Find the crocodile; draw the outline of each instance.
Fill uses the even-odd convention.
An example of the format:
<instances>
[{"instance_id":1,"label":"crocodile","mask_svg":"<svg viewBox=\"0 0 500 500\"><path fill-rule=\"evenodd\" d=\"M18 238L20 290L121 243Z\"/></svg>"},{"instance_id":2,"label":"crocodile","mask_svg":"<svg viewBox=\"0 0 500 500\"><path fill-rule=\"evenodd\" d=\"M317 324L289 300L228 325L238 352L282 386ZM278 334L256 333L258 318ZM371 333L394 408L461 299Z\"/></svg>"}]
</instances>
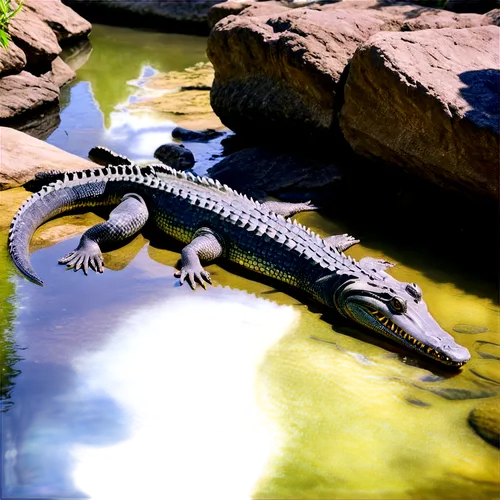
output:
<instances>
[{"instance_id":1,"label":"crocodile","mask_svg":"<svg viewBox=\"0 0 500 500\"><path fill-rule=\"evenodd\" d=\"M310 209L310 205L279 202L259 202L237 192L216 180L176 170L164 165L138 166L132 163L128 165L110 166L63 174L30 196L14 216L8 236L8 250L15 265L25 277L40 285L44 284L30 264L29 246L33 233L42 223L55 216L72 210L103 206L113 208L107 220L87 230L82 236L76 249L58 261L76 270L103 272L104 263L100 246L126 240L141 230L147 222L185 245L181 251L180 268L175 274L182 284L186 282L194 289L198 284L205 288L212 283L211 275L201 265L221 257L246 269L274 279L296 288L313 300L359 326L386 337L410 350L447 367L459 368L471 358L468 350L456 343L453 337L443 330L429 312L418 284L398 281L385 271L393 265L384 260L366 257L358 261L343 252L359 241L347 235L339 235L323 238L290 217L299 211Z\"/></svg>"}]
</instances>

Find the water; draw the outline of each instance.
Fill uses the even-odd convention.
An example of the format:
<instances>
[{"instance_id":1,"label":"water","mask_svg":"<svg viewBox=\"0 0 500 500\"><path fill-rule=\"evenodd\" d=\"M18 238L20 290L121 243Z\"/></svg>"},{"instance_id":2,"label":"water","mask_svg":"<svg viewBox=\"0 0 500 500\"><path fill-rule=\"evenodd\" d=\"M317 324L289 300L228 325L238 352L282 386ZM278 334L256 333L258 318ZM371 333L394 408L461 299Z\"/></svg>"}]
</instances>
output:
<instances>
[{"instance_id":1,"label":"water","mask_svg":"<svg viewBox=\"0 0 500 500\"><path fill-rule=\"evenodd\" d=\"M179 248L156 248L141 234L125 247L105 254L106 271L102 275L67 272L56 260L76 246L79 232L101 220L94 214L64 217L46 224L35 236L32 263L47 285L42 289L17 276L4 249L0 254L0 284L3 378L2 389L9 397L2 418L2 498L84 498L116 500L143 498L204 499L286 498L309 499L497 499L499 490L498 449L483 441L466 422L470 411L486 401L497 401L500 390L499 308L496 287L480 279L466 278L459 268L441 265L415 248L394 245L389 238L354 247L349 254L356 258L370 255L397 263L389 272L400 280L418 283L433 315L444 328L472 352L472 359L459 373L446 372L373 335L324 316L323 311L277 289L213 264L207 266L216 284L205 291L180 287L173 275ZM92 55L71 88L60 127L48 141L81 155L97 143L129 147L125 154L141 156L151 150L148 126L118 140L114 106L128 99L131 89L124 82L138 77L148 65L156 70L178 69L204 59L202 39L150 34L147 42L134 30L98 27L94 32ZM5 248L7 223L25 194L20 188L1 194L0 248ZM296 217L322 235L347 232L351 229L318 213L305 213ZM172 40L164 54L154 42L155 37ZM156 123L166 133L176 124Z\"/></svg>"}]
</instances>

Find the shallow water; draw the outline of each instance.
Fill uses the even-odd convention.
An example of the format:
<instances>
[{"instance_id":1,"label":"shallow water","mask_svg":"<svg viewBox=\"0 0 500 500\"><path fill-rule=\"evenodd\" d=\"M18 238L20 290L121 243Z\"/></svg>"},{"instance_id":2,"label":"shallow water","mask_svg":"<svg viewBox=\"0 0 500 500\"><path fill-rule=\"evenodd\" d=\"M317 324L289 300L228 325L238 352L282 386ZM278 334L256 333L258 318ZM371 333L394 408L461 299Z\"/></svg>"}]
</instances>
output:
<instances>
[{"instance_id":1,"label":"shallow water","mask_svg":"<svg viewBox=\"0 0 500 500\"><path fill-rule=\"evenodd\" d=\"M105 255L106 271L102 275L67 272L56 260L77 245L76 236L50 245L56 227L70 223L85 228L99 220L95 216L69 217L48 223L36 236L32 261L47 285L42 289L17 276L4 249L0 254L0 305L4 360L8 370L1 383L9 396L2 418L2 498L86 498L116 500L143 498L208 499L280 498L313 499L497 499L499 490L498 449L484 442L467 423L468 413L483 401L497 399L500 391L500 314L496 287L477 279L464 280L460 271L428 261L418 248L399 248L384 239L355 247L348 253L357 259L369 255L397 263L389 272L400 280L419 283L429 308L440 324L472 352L472 360L458 373L445 372L366 332L326 317L320 309L283 292L279 285L261 283L215 264L207 265L216 285L205 291L180 287L173 275L179 249L153 247L143 235ZM347 232L351 229L316 212L296 217L322 235ZM101 110L112 108L105 97L105 91L93 93ZM80 144L76 118L70 144ZM70 100L61 125L72 120ZM5 249L6 231L0 232L0 247ZM105 118L112 113L100 114L103 138ZM83 67L74 88L84 82ZM101 45L95 39L93 58ZM117 102L127 98L117 90ZM99 133L89 125L89 137ZM117 80L109 89L124 85ZM106 75L94 76L99 83Z\"/></svg>"}]
</instances>

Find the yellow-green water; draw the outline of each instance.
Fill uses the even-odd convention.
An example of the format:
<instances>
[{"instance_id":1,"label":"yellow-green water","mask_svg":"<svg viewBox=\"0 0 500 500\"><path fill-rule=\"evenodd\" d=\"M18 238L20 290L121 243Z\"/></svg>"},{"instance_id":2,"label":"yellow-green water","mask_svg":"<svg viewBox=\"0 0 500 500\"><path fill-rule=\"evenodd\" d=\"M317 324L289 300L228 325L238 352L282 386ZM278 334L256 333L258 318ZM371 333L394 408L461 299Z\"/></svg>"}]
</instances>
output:
<instances>
[{"instance_id":1,"label":"yellow-green water","mask_svg":"<svg viewBox=\"0 0 500 500\"><path fill-rule=\"evenodd\" d=\"M90 498L100 500L155 498L237 500L247 498L286 499L495 499L499 497L499 452L475 433L466 420L470 411L487 401L497 402L500 391L500 352L498 291L494 280L467 278L459 265L440 265L419 248L396 245L388 234L347 252L355 258L373 255L398 264L389 273L401 280L418 283L431 312L442 326L471 351L472 359L461 371L451 373L423 361L396 346L327 315L324 310L283 292L280 285L264 284L214 263L208 266L216 285L205 291L179 287L173 273L179 250L154 247L141 235L124 247L105 254L106 271L102 275L67 272L56 260L78 244L76 234L101 219L93 215L67 217L50 222L36 235L32 263L47 285L41 289L16 274L5 250L0 252L0 306L2 337L3 386L10 394L6 412L2 414L2 498ZM318 213L306 213L296 217L322 235L352 232L352 228ZM21 201L22 189L0 193L3 214L0 247L6 249L6 223ZM93 95L102 110L113 104L113 93L100 91ZM94 55L114 43L94 40ZM133 37L135 32L125 30L114 35ZM118 91L115 105L123 98Z\"/></svg>"}]
</instances>

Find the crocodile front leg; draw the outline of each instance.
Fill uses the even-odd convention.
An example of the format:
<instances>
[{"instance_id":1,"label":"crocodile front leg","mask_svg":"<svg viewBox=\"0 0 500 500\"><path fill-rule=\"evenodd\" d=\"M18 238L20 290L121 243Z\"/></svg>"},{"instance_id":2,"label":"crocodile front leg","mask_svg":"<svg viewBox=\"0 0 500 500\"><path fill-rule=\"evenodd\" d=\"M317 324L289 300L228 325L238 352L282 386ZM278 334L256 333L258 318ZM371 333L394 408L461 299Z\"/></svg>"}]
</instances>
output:
<instances>
[{"instance_id":1,"label":"crocodile front leg","mask_svg":"<svg viewBox=\"0 0 500 500\"><path fill-rule=\"evenodd\" d=\"M268 210L273 212L284 217L290 217L297 213L305 211L313 211L319 209L310 202L300 203L284 202L271 200L262 203L262 206Z\"/></svg>"},{"instance_id":2,"label":"crocodile front leg","mask_svg":"<svg viewBox=\"0 0 500 500\"><path fill-rule=\"evenodd\" d=\"M204 288L206 288L206 283L212 284L210 273L204 270L201 264L201 260L207 262L215 259L222 255L223 251L223 247L221 241L213 231L206 227L202 227L195 232L193 239L181 252L181 270L176 272L174 276L180 278L180 285L186 280L194 291L197 282Z\"/></svg>"},{"instance_id":3,"label":"crocodile front leg","mask_svg":"<svg viewBox=\"0 0 500 500\"><path fill-rule=\"evenodd\" d=\"M86 275L89 267L95 271L102 273L104 265L100 245L122 241L136 234L146 223L149 215L147 207L142 197L133 193L125 195L122 199L120 204L111 212L109 218L106 222L98 224L87 230L82 236L77 248L59 260L59 264L66 264L68 269L74 268L77 272L81 267Z\"/></svg>"}]
</instances>

